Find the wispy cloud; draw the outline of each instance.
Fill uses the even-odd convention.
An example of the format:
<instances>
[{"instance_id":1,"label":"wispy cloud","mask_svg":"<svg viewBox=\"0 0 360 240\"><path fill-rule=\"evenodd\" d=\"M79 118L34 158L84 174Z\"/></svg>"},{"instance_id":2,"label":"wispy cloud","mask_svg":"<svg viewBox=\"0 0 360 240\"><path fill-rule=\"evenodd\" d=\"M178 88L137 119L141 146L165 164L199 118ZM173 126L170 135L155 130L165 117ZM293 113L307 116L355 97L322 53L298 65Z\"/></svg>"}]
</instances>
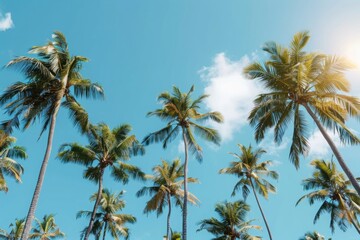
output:
<instances>
[{"instance_id":1,"label":"wispy cloud","mask_svg":"<svg viewBox=\"0 0 360 240\"><path fill-rule=\"evenodd\" d=\"M253 106L253 101L260 92L261 88L256 82L246 79L243 74L243 70L246 65L248 65L251 59L247 56L242 57L240 60L234 61L230 60L224 53L220 53L215 56L212 66L205 67L200 71L201 77L206 83L205 94L211 95L205 101L206 106L212 111L221 111L225 120L223 124L215 124L212 126L218 129L224 141L232 139L234 132L239 131L243 126L247 124L247 117ZM255 56L250 57L255 59Z\"/></svg>"},{"instance_id":2,"label":"wispy cloud","mask_svg":"<svg viewBox=\"0 0 360 240\"><path fill-rule=\"evenodd\" d=\"M275 156L279 156L280 152L285 149L288 149L288 147L290 143L290 139L286 137L283 138L281 143L279 144L275 143L274 138L273 129L272 129L268 131L268 133L264 139L260 142L258 146L266 150L267 154Z\"/></svg>"},{"instance_id":3,"label":"wispy cloud","mask_svg":"<svg viewBox=\"0 0 360 240\"><path fill-rule=\"evenodd\" d=\"M0 12L0 31L5 31L13 27L14 27L14 25L11 17L11 13L5 13L5 15L2 15Z\"/></svg>"},{"instance_id":4,"label":"wispy cloud","mask_svg":"<svg viewBox=\"0 0 360 240\"><path fill-rule=\"evenodd\" d=\"M319 158L330 157L331 150L328 144L323 136L319 130L317 130L309 137L309 141L310 149L308 155L309 157L314 158ZM328 131L327 132L332 140L334 141L335 145L339 148L343 147L338 136L337 136L333 133L334 132Z\"/></svg>"},{"instance_id":5,"label":"wispy cloud","mask_svg":"<svg viewBox=\"0 0 360 240\"><path fill-rule=\"evenodd\" d=\"M314 130L310 136L308 141L310 148L309 152L307 154L308 157L313 158L323 158L327 157L327 158L331 157L332 152L328 144L323 136L319 130ZM267 154L278 156L281 151L285 149L289 149L289 145L291 144L291 139L285 136L280 144L276 144L273 140L274 139L273 134L273 130L271 129L263 140L259 144L259 146L267 151ZM339 138L334 132L327 130L327 132L330 137L335 143L336 147L341 148L344 146L341 142Z\"/></svg>"},{"instance_id":6,"label":"wispy cloud","mask_svg":"<svg viewBox=\"0 0 360 240\"><path fill-rule=\"evenodd\" d=\"M183 141L181 139L178 144L177 151L178 149L178 153L183 154L185 152L184 149L185 146Z\"/></svg>"}]
</instances>

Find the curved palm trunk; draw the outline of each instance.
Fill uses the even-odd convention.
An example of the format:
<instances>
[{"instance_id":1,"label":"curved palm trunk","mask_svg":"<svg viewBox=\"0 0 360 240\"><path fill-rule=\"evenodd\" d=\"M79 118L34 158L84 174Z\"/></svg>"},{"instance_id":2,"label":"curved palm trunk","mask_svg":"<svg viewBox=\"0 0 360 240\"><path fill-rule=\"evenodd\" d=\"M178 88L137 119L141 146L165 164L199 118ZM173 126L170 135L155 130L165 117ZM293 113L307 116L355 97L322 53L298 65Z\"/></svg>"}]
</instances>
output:
<instances>
[{"instance_id":1,"label":"curved palm trunk","mask_svg":"<svg viewBox=\"0 0 360 240\"><path fill-rule=\"evenodd\" d=\"M315 122L320 131L328 143L340 165L342 169L345 173L349 179L351 183L359 195L360 195L360 186L350 170L346 164L340 153L332 140L325 130L318 118L315 114L306 103L304 106L307 111Z\"/></svg>"},{"instance_id":2,"label":"curved palm trunk","mask_svg":"<svg viewBox=\"0 0 360 240\"><path fill-rule=\"evenodd\" d=\"M93 209L90 221L85 235L84 240L88 240L91 230L92 230L95 219L95 217L99 203L101 198L103 186L103 177L104 169L102 168L101 170L99 182L97 195L95 203Z\"/></svg>"},{"instance_id":3,"label":"curved palm trunk","mask_svg":"<svg viewBox=\"0 0 360 240\"><path fill-rule=\"evenodd\" d=\"M103 235L103 240L105 240L106 234L108 223L106 220L104 228L103 232L104 230Z\"/></svg>"},{"instance_id":4,"label":"curved palm trunk","mask_svg":"<svg viewBox=\"0 0 360 240\"><path fill-rule=\"evenodd\" d=\"M182 236L182 240L187 240L187 203L188 199L187 182L188 163L188 144L186 138L184 127L182 129L183 137L185 152L184 174L184 196L183 213L183 217Z\"/></svg>"},{"instance_id":5,"label":"curved palm trunk","mask_svg":"<svg viewBox=\"0 0 360 240\"><path fill-rule=\"evenodd\" d=\"M57 104L51 117L51 121L49 130L46 150L40 170L38 178L32 199L27 216L25 223L24 229L21 238L23 240L27 240L31 228L39 198L45 175L46 170L50 156L51 152L54 133L55 132L56 118L60 107L60 103L61 99L60 97Z\"/></svg>"},{"instance_id":6,"label":"curved palm trunk","mask_svg":"<svg viewBox=\"0 0 360 240\"><path fill-rule=\"evenodd\" d=\"M171 202L170 193L167 193L168 204L169 208L167 219L167 239L170 240L171 240L170 231L170 224L171 208Z\"/></svg>"},{"instance_id":7,"label":"curved palm trunk","mask_svg":"<svg viewBox=\"0 0 360 240\"><path fill-rule=\"evenodd\" d=\"M259 202L255 189L251 178L250 180L251 186L256 199L256 201L260 210L262 216L267 229L270 240L272 240L272 237L269 226L268 225L268 224L263 211Z\"/></svg>"}]
</instances>

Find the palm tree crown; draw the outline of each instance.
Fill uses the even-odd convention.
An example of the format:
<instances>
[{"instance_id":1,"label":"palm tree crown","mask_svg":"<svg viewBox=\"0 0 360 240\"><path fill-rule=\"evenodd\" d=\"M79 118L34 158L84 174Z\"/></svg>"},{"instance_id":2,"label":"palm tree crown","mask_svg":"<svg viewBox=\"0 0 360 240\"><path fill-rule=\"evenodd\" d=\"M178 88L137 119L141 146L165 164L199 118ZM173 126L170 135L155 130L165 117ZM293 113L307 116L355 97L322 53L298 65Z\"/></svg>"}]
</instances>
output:
<instances>
[{"instance_id":1,"label":"palm tree crown","mask_svg":"<svg viewBox=\"0 0 360 240\"><path fill-rule=\"evenodd\" d=\"M230 167L219 170L221 174L229 174L237 176L240 180L236 183L233 191L231 196L234 196L241 187L244 199L246 200L251 188L253 192L267 229L269 236L270 240L272 239L271 232L257 196L256 192L263 196L267 198L269 192L275 192L276 188L269 182L262 177L270 177L274 179L278 179L278 175L276 171L269 170L268 167L273 163L269 160L260 163L259 161L260 157L267 152L261 148L253 150L252 146L246 147L240 144L237 144L242 154L231 153L238 161L231 162Z\"/></svg>"},{"instance_id":2,"label":"palm tree crown","mask_svg":"<svg viewBox=\"0 0 360 240\"><path fill-rule=\"evenodd\" d=\"M267 152L261 148L257 149L253 149L251 145L248 147L238 144L241 154L231 153L238 161L234 161L230 163L230 167L219 170L221 174L229 174L237 176L240 180L236 183L231 196L235 196L236 192L241 188L244 199L246 199L250 191L249 187L253 184L258 193L268 199L268 192L276 192L276 188L269 182L262 177L269 177L274 179L278 179L278 175L276 171L270 170L267 168L272 165L272 161L269 160L261 162L260 161L261 156Z\"/></svg>"},{"instance_id":3,"label":"palm tree crown","mask_svg":"<svg viewBox=\"0 0 360 240\"><path fill-rule=\"evenodd\" d=\"M270 55L269 59L263 64L256 62L249 65L244 71L250 79L259 79L269 92L260 95L254 100L255 106L248 117L251 125L256 127L255 138L257 142L263 139L268 129L274 129L274 139L276 143L280 143L290 122L293 121L293 133L289 156L295 167L299 168L299 156L307 153L309 149L308 140L309 135L306 120L303 113L302 108L308 113L329 145L343 170L360 196L360 186L347 165L334 142L326 130L326 128L336 131L342 143L359 144L360 139L344 124L348 117L359 117L360 111L360 100L356 97L347 95L350 89L350 85L345 75L345 71L353 66L342 58L318 53L308 53L303 50L310 37L308 32L300 32L295 34L289 48L285 48L273 42L265 44L263 50Z\"/></svg>"},{"instance_id":4,"label":"palm tree crown","mask_svg":"<svg viewBox=\"0 0 360 240\"><path fill-rule=\"evenodd\" d=\"M144 187L138 191L136 195L139 197L148 194L152 197L147 203L143 213L148 213L152 211L156 211L158 216L162 214L165 206L168 206L169 211L167 221L167 236L168 240L170 240L170 229L171 203L171 199L174 198L176 206L183 206L184 192L182 188L183 183L182 179L184 175L184 164L183 166L178 158L171 163L163 160L161 165L158 165L153 168L154 175L148 175L147 178L151 180L155 185L148 187ZM188 201L193 204L198 204L198 199L192 194L188 192ZM186 180L191 183L195 183L199 180L190 177Z\"/></svg>"},{"instance_id":5,"label":"palm tree crown","mask_svg":"<svg viewBox=\"0 0 360 240\"><path fill-rule=\"evenodd\" d=\"M182 206L183 202L184 192L182 188L183 182L184 181L179 178L183 178L184 172L184 165L181 165L180 161L181 160L177 159L170 163L162 159L162 164L158 165L153 168L154 175L147 175L147 178L151 180L155 184L150 187L144 187L138 191L136 195L139 197L144 195L147 193L153 197L148 201L144 210L144 213L148 213L152 211L156 211L158 216L162 214L165 206L169 204L169 200L168 197L175 198L176 205ZM197 204L198 200L195 196L189 193L189 203ZM196 183L199 181L195 178L188 177L188 182Z\"/></svg>"},{"instance_id":6,"label":"palm tree crown","mask_svg":"<svg viewBox=\"0 0 360 240\"><path fill-rule=\"evenodd\" d=\"M98 212L96 215L94 226L91 232L95 237L96 239L100 239L102 233L104 240L107 232L109 232L113 239L117 240L121 237L129 238L129 229L124 225L127 223L136 223L136 218L131 215L127 214L118 214L117 212L121 210L125 207L125 202L121 198L124 192L122 190L119 194L112 193L107 189L103 189L99 206ZM84 216L90 217L93 211L78 211L77 218ZM96 201L97 193L96 193L91 196L90 201ZM85 228L82 234L85 234L87 228Z\"/></svg>"},{"instance_id":7,"label":"palm tree crown","mask_svg":"<svg viewBox=\"0 0 360 240\"><path fill-rule=\"evenodd\" d=\"M277 143L281 142L286 129L293 119L293 139L290 151L290 158L297 168L299 167L299 155L307 153L309 148L308 143L308 136L307 123L302 112L301 107L309 108L325 126L338 132L341 140L345 143L359 143L359 139L344 125L346 119L350 116L357 116L360 112L360 102L358 98L342 94L349 92L349 83L345 76L344 71L352 66L342 58L316 53L308 53L303 51L310 37L307 31L295 34L289 48L285 48L274 42L269 42L264 45L263 50L269 54L269 59L263 64L256 62L249 65L244 71L250 79L259 79L269 92L260 95L254 100L255 106L249 116L250 124L256 127L255 137L257 141L263 140L265 131L274 127L274 139Z\"/></svg>"},{"instance_id":8,"label":"palm tree crown","mask_svg":"<svg viewBox=\"0 0 360 240\"><path fill-rule=\"evenodd\" d=\"M21 175L23 174L24 170L21 164L17 163L13 158L18 158L25 159L29 156L27 156L25 148L20 146L11 146L16 142L16 138L12 137L7 134L2 130L0 130L0 191L8 192L8 189L4 175L9 175L17 180L15 181L21 182Z\"/></svg>"},{"instance_id":9,"label":"palm tree crown","mask_svg":"<svg viewBox=\"0 0 360 240\"><path fill-rule=\"evenodd\" d=\"M65 36L59 32L55 32L52 36L53 40L42 46L35 46L30 49L29 53L38 55L36 57L31 57L23 56L16 58L8 63L6 67L15 69L23 73L28 81L26 82L17 82L7 88L5 92L0 97L0 105L5 107L8 113L15 117L21 117L24 121L24 128L26 128L38 118L43 118L43 132L51 122L51 118L57 110L60 103L70 111L70 115L74 122L83 132L87 130L89 125L87 113L76 100L76 97L91 97L96 98L105 96L103 90L100 85L82 77L80 71L82 67L82 63L89 60L81 56L71 56L68 47Z\"/></svg>"},{"instance_id":10,"label":"palm tree crown","mask_svg":"<svg viewBox=\"0 0 360 240\"><path fill-rule=\"evenodd\" d=\"M228 202L220 203L216 204L215 211L218 215L219 219L213 217L209 219L204 219L199 223L200 227L197 231L204 230L204 229L216 236L217 237L212 239L216 240L218 239L225 240L233 240L237 239L244 240L258 240L262 238L260 237L252 236L248 234L248 229L260 229L260 227L255 225L251 225L251 221L246 221L246 214L250 211L250 207L245 202L241 201L237 201L233 203Z\"/></svg>"},{"instance_id":11,"label":"palm tree crown","mask_svg":"<svg viewBox=\"0 0 360 240\"><path fill-rule=\"evenodd\" d=\"M194 138L194 132L198 134L205 139L216 144L220 144L220 136L216 130L200 125L196 122L207 120L209 119L219 123L223 122L223 117L219 112L199 113L200 105L208 95L202 95L198 98L194 100L191 99L191 95L194 90L194 86L186 93L181 92L180 89L174 86L172 95L165 91L158 96L158 101L160 101L163 107L147 114L149 116L156 116L167 122L167 126L155 132L151 133L144 138L143 143L147 145L153 142L163 142L163 148L166 148L169 142L173 141L180 132L182 130L185 134L189 149L195 154L198 160L203 159L201 154L202 150Z\"/></svg>"},{"instance_id":12,"label":"palm tree crown","mask_svg":"<svg viewBox=\"0 0 360 240\"><path fill-rule=\"evenodd\" d=\"M314 160L310 163L316 168L311 178L303 179L303 184L304 190L315 190L303 196L297 201L296 205L300 203L303 200L307 198L310 204L311 205L319 200L322 203L314 218L314 224L324 212L328 212L330 215L330 226L332 231L336 230L333 224L337 223L340 228L345 231L347 227L347 223L353 224L360 234L360 228L356 217L360 210L360 199L355 190L351 188L351 184L342 173L338 171L334 162L327 162L323 160Z\"/></svg>"},{"instance_id":13,"label":"palm tree crown","mask_svg":"<svg viewBox=\"0 0 360 240\"><path fill-rule=\"evenodd\" d=\"M181 240L181 233L179 232L175 232L171 233L171 240Z\"/></svg>"},{"instance_id":14,"label":"palm tree crown","mask_svg":"<svg viewBox=\"0 0 360 240\"><path fill-rule=\"evenodd\" d=\"M319 232L313 231L315 232L307 232L304 237L303 237L298 240L325 240L325 237L318 233ZM329 240L331 240L330 238Z\"/></svg>"},{"instance_id":15,"label":"palm tree crown","mask_svg":"<svg viewBox=\"0 0 360 240\"><path fill-rule=\"evenodd\" d=\"M0 229L0 239L3 240L20 240L21 235L23 231L25 223L25 219L16 219L15 222L15 224L10 224L11 231L9 233L2 229Z\"/></svg>"},{"instance_id":16,"label":"palm tree crown","mask_svg":"<svg viewBox=\"0 0 360 240\"><path fill-rule=\"evenodd\" d=\"M58 158L65 163L77 163L87 167L84 173L84 177L97 183L98 183L98 192L89 226L85 235L85 240L88 238L95 220L96 213L98 204L100 203L103 184L103 177L105 169L111 169L111 174L116 181L121 181L125 184L127 183L130 177L143 180L145 175L138 167L127 163L125 161L129 160L131 156L144 153L144 149L139 143L134 135L129 135L132 126L125 124L111 130L106 124L102 123L95 126L91 126L88 135L89 145L85 146L82 146L77 143L71 143L63 144L60 148Z\"/></svg>"},{"instance_id":17,"label":"palm tree crown","mask_svg":"<svg viewBox=\"0 0 360 240\"><path fill-rule=\"evenodd\" d=\"M99 123L101 124L91 126L87 135L89 143L89 145L83 146L77 143L67 143L62 145L59 150L58 157L63 163L75 163L83 165L87 167L84 173L84 177L97 183L101 176L101 172L110 167L111 173L115 180L122 181L125 185L131 177L139 179L144 179L144 173L138 168L125 162L138 153L144 154L144 148L139 143L134 135L129 135L132 129L130 125L124 124L117 127L111 130L105 123Z\"/></svg>"},{"instance_id":18,"label":"palm tree crown","mask_svg":"<svg viewBox=\"0 0 360 240\"><path fill-rule=\"evenodd\" d=\"M62 232L61 232L57 225L56 226L54 216L55 215L51 214L49 215L45 215L42 220L43 221L38 221L40 220L36 219L36 226L33 230L31 234L29 239L49 240L53 239L62 238L66 235Z\"/></svg>"}]
</instances>

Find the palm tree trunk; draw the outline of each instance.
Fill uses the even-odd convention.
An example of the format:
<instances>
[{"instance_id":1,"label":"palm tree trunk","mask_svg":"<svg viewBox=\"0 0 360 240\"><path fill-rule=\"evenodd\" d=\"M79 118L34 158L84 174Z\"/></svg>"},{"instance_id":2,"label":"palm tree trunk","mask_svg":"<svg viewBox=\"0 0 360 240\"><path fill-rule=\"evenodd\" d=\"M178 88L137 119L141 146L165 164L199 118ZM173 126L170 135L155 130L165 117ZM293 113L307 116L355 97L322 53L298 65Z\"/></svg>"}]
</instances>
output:
<instances>
[{"instance_id":1,"label":"palm tree trunk","mask_svg":"<svg viewBox=\"0 0 360 240\"><path fill-rule=\"evenodd\" d=\"M54 133L55 132L56 118L60 107L61 99L61 97L58 101L53 113L51 117L51 121L48 136L47 145L45 153L43 160L38 177L38 178L32 199L27 216L25 223L24 229L21 238L23 240L27 240L31 228L39 198L45 175L46 170L50 156L51 152Z\"/></svg>"},{"instance_id":2,"label":"palm tree trunk","mask_svg":"<svg viewBox=\"0 0 360 240\"><path fill-rule=\"evenodd\" d=\"M106 233L108 224L107 220L105 223L103 235L103 240L105 240Z\"/></svg>"},{"instance_id":3,"label":"palm tree trunk","mask_svg":"<svg viewBox=\"0 0 360 240\"><path fill-rule=\"evenodd\" d=\"M167 219L167 239L170 240L171 240L170 237L170 224L171 208L171 202L170 193L167 193L168 204L169 208Z\"/></svg>"},{"instance_id":4,"label":"palm tree trunk","mask_svg":"<svg viewBox=\"0 0 360 240\"><path fill-rule=\"evenodd\" d=\"M103 186L103 176L104 170L102 167L101 169L99 182L97 195L95 203L93 209L90 221L85 235L84 240L88 240L91 230L92 230L95 219L95 217L99 203L101 198Z\"/></svg>"},{"instance_id":5,"label":"palm tree trunk","mask_svg":"<svg viewBox=\"0 0 360 240\"><path fill-rule=\"evenodd\" d=\"M342 169L345 173L349 179L351 183L359 195L360 195L360 186L350 170L346 164L340 153L334 143L330 137L327 133L325 129L320 122L318 118L315 114L306 103L304 106L307 111L315 122L320 131L328 143L339 163Z\"/></svg>"},{"instance_id":6,"label":"palm tree trunk","mask_svg":"<svg viewBox=\"0 0 360 240\"><path fill-rule=\"evenodd\" d=\"M185 154L184 173L184 194L183 213L183 217L182 236L182 240L187 240L187 205L188 197L187 182L188 164L188 144L186 139L185 130L183 126L182 129L183 137Z\"/></svg>"},{"instance_id":7,"label":"palm tree trunk","mask_svg":"<svg viewBox=\"0 0 360 240\"><path fill-rule=\"evenodd\" d=\"M263 211L259 202L255 189L251 178L250 180L251 186L254 194L255 196L256 201L260 210L262 216L267 229L270 240L272 240L272 237L269 226L268 225L268 224Z\"/></svg>"}]
</instances>

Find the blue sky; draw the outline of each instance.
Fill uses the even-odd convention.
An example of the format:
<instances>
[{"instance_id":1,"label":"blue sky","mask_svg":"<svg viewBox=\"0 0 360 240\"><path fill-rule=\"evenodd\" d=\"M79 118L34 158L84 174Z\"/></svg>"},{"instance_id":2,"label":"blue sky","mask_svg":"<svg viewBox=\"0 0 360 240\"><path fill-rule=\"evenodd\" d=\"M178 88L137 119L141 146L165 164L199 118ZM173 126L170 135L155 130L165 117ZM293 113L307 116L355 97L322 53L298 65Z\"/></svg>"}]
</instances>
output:
<instances>
[{"instance_id":1,"label":"blue sky","mask_svg":"<svg viewBox=\"0 0 360 240\"><path fill-rule=\"evenodd\" d=\"M204 105L204 110L218 110L224 114L226 121L223 126L217 126L224 140L219 148L200 141L204 149L204 162L200 164L192 158L188 169L191 176L199 178L201 184L191 186L190 191L197 195L201 202L200 207L189 207L189 239L211 239L207 232L196 232L198 221L215 215L213 211L215 203L226 200L234 201L242 196L230 197L236 178L216 174L219 169L227 166L232 159L228 152L237 152L237 143L254 145L253 130L246 124L246 115L252 104L252 100L261 88L253 82L246 81L241 74L243 66L249 61L262 57L261 47L264 42L272 40L287 45L294 33L308 29L312 37L307 50L347 56L360 63L360 1L311 0L295 1L282 0L264 1L226 1L204 0L190 1L140 0L76 1L72 0L54 1L13 1L5 0L0 2L0 66L4 65L14 57L24 55L31 46L43 44L50 40L52 32L58 30L66 35L72 55L84 55L91 60L85 64L82 72L84 76L103 85L106 95L105 101L81 100L93 123L104 122L113 127L123 123L130 123L139 139L164 125L160 120L146 117L146 113L158 107L156 96L176 85L186 92L193 83L196 87L195 95L207 93L212 95ZM302 179L309 177L312 171L309 162L316 157L330 159L332 155L313 124L309 119L312 149L308 157L304 158L297 172L288 159L290 136L286 137L282 145L276 147L272 142L270 133L260 145L269 152L263 158L276 161L274 168L279 172L280 178L275 184L278 188L278 193L270 196L268 201L261 199L274 239L297 239L307 231L316 230L334 240L355 240L357 236L355 229L351 227L345 233L338 229L331 235L328 216L324 214L316 225L312 223L318 204L309 207L306 201L295 208L296 200L304 194L300 184ZM88 199L96 190L96 185L82 178L83 167L72 165L62 165L55 157L60 143L77 141L86 144L86 139L79 134L69 121L67 111L61 111L56 129L53 150L36 214L40 219L44 214L55 213L57 223L66 234L68 239L79 239L79 233L89 221L74 219L78 210L90 210L92 206ZM9 193L0 193L0 227L5 228L16 218L25 217L35 185L46 142L46 136L37 141L40 130L38 123L24 132L14 132L19 144L28 148L29 160L21 161L25 169L22 185L9 180ZM156 214L142 215L147 197L137 199L134 194L144 184L132 181L125 187L106 176L105 186L114 191L126 190L125 198L127 205L123 212L135 215L139 221L130 227L132 240L161 239L166 230L166 215L156 218ZM183 156L180 139L176 139L165 152L160 144L149 146L145 155L130 160L148 173L162 159L170 160ZM355 176L360 176L359 147L339 147ZM23 78L20 74L7 70L0 70L0 90L4 89L10 84ZM248 217L263 227L262 236L267 239L266 231L254 199L251 195L248 200L252 210ZM360 72L357 68L348 75L353 87L352 94L360 97ZM172 229L181 230L181 213L177 209L172 216ZM351 120L350 127L357 131L359 123Z\"/></svg>"}]
</instances>

